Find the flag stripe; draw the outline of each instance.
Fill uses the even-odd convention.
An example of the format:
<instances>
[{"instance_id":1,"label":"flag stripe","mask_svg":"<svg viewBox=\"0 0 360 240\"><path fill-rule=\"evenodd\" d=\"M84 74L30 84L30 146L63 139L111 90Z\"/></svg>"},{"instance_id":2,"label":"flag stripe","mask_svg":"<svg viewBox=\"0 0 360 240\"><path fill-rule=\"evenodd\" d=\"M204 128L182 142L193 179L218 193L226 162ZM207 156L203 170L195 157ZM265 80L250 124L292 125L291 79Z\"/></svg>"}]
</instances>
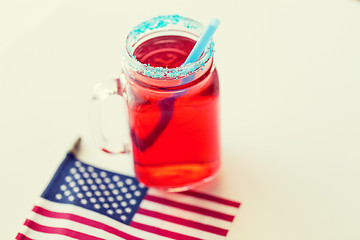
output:
<instances>
[{"instance_id":1,"label":"flag stripe","mask_svg":"<svg viewBox=\"0 0 360 240\"><path fill-rule=\"evenodd\" d=\"M174 232L167 230L162 229L157 227L151 226L137 222L133 221L130 224L130 226L141 230L150 232L155 234L173 239L192 240L201 240L201 239L194 237L186 235L179 233Z\"/></svg>"},{"instance_id":2,"label":"flag stripe","mask_svg":"<svg viewBox=\"0 0 360 240\"><path fill-rule=\"evenodd\" d=\"M35 240L30 238L29 238L23 234L22 233L18 233L15 239L18 240Z\"/></svg>"},{"instance_id":3,"label":"flag stripe","mask_svg":"<svg viewBox=\"0 0 360 240\"><path fill-rule=\"evenodd\" d=\"M181 194L186 195L203 199L211 201L225 205L230 206L237 208L241 207L240 206L240 203L223 198L199 192L191 191L187 191L183 192L179 192L179 194Z\"/></svg>"},{"instance_id":4,"label":"flag stripe","mask_svg":"<svg viewBox=\"0 0 360 240\"><path fill-rule=\"evenodd\" d=\"M29 218L38 224L43 225L48 227L59 228L66 228L75 231L88 234L89 235L100 238L116 240L122 240L125 238L121 238L107 232L101 229L96 228L72 221L71 220L55 218L48 217L38 214L34 213L33 218ZM46 236L41 236L37 237L30 235L26 235L33 238L37 240L40 239L46 240L51 239L57 239L61 236L57 234L54 234L42 233ZM64 236L64 237L60 239L72 239L74 238ZM29 232L35 232L34 230L28 229ZM53 236L53 238L49 238L48 236ZM28 233L26 232L22 232L26 234Z\"/></svg>"},{"instance_id":5,"label":"flag stripe","mask_svg":"<svg viewBox=\"0 0 360 240\"><path fill-rule=\"evenodd\" d=\"M228 229L230 228L232 223L230 222L215 218L200 214L188 211L185 211L181 209L169 206L154 202L145 200L141 203L140 207L149 210L155 211L174 216L185 217L188 219L191 219L195 221L210 225L216 226L224 229ZM139 215L142 216L144 215Z\"/></svg>"},{"instance_id":6,"label":"flag stripe","mask_svg":"<svg viewBox=\"0 0 360 240\"><path fill-rule=\"evenodd\" d=\"M123 240L123 238L119 238L100 229L89 227L85 225L71 221L63 219L45 217L45 216L35 213L32 218L27 218L40 225L46 226L46 227L71 229L71 230L76 232L85 233L91 236L100 238L109 239L109 235L115 240ZM74 239L72 236L55 234L39 231L27 227L27 231L23 232L26 236L30 237L37 240L60 239ZM32 233L38 233L35 235Z\"/></svg>"},{"instance_id":7,"label":"flag stripe","mask_svg":"<svg viewBox=\"0 0 360 240\"><path fill-rule=\"evenodd\" d=\"M41 198L37 205L45 208L51 211L60 212L70 212L79 216L85 216L90 219L94 219L118 230L143 239L150 240L156 239L157 240L163 239L169 240L170 238L161 237L155 234L137 229L108 217L98 213L94 211L90 211L84 208L77 206L69 204L65 204L57 203ZM66 226L66 227L71 226L70 228L78 231L90 232L94 235L99 237L103 237L107 239L114 239L118 238L110 233L110 235L103 235L107 233L105 232L99 235L91 229L92 227L69 220L65 221L62 219L49 218L35 213L37 216L32 217L31 219L35 220L41 224L53 226L57 227L61 227ZM56 220L59 222L51 221L52 223L46 224L51 220ZM48 220L39 218L39 217L48 218ZM96 230L102 231L102 229L93 228ZM142 214L138 216L143 216Z\"/></svg>"},{"instance_id":8,"label":"flag stripe","mask_svg":"<svg viewBox=\"0 0 360 240\"><path fill-rule=\"evenodd\" d=\"M141 208L138 209L138 214L142 214L148 216L153 217L167 221L185 226L201 230L219 235L224 236L228 235L227 234L228 230L213 226L186 219L181 218L153 211Z\"/></svg>"},{"instance_id":9,"label":"flag stripe","mask_svg":"<svg viewBox=\"0 0 360 240\"><path fill-rule=\"evenodd\" d=\"M41 232L53 234L57 234L71 237L77 239L97 240L104 240L106 239L96 237L83 233L69 229L65 228L62 228L50 227L39 224L31 220L27 219L26 220L24 224L26 226L33 230Z\"/></svg>"},{"instance_id":10,"label":"flag stripe","mask_svg":"<svg viewBox=\"0 0 360 240\"><path fill-rule=\"evenodd\" d=\"M51 211L48 210L38 206L35 206L33 209L34 212L42 215L48 217L60 219L65 219L90 226L96 228L101 229L117 236L123 238L130 240L141 240L143 239L133 236L132 236L115 228L109 226L100 222L91 219L68 213L63 213Z\"/></svg>"},{"instance_id":11,"label":"flag stripe","mask_svg":"<svg viewBox=\"0 0 360 240\"><path fill-rule=\"evenodd\" d=\"M191 205L170 200L163 198L158 197L153 195L147 194L144 199L155 202L174 207L189 211L198 213L204 215L209 216L227 221L232 222L234 218L234 216L211 210L204 208Z\"/></svg>"},{"instance_id":12,"label":"flag stripe","mask_svg":"<svg viewBox=\"0 0 360 240\"><path fill-rule=\"evenodd\" d=\"M23 225L22 231L18 232L23 235L30 239L37 240L74 240L74 238L63 235L53 234L45 233L34 230L28 227ZM67 228L72 228L67 226ZM52 225L50 224L49 224L50 226Z\"/></svg>"},{"instance_id":13,"label":"flag stripe","mask_svg":"<svg viewBox=\"0 0 360 240\"><path fill-rule=\"evenodd\" d=\"M148 216L137 214L133 219L135 222L147 225L156 227L170 231L171 231L184 234L190 236L202 239L220 240L224 240L226 237L211 233L201 230L185 226L155 218Z\"/></svg>"},{"instance_id":14,"label":"flag stripe","mask_svg":"<svg viewBox=\"0 0 360 240\"><path fill-rule=\"evenodd\" d=\"M222 204L216 202L201 198L183 194L179 193L170 193L170 194L166 192L157 190L155 189L149 189L147 193L147 194L163 198L170 200L187 204L191 205L200 206L200 207L215 210L219 212L231 215L236 215L238 208L235 208L235 207Z\"/></svg>"}]
</instances>

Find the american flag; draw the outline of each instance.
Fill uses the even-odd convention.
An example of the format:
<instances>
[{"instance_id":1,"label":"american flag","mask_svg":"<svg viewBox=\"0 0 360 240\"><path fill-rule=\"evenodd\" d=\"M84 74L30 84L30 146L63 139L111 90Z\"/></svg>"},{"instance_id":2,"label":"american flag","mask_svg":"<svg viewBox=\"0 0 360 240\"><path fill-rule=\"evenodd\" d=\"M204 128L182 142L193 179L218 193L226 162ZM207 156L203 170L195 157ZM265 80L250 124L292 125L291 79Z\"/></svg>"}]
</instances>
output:
<instances>
[{"instance_id":1,"label":"american flag","mask_svg":"<svg viewBox=\"0 0 360 240\"><path fill-rule=\"evenodd\" d=\"M86 240L121 239L131 240L146 239L173 239L190 240L207 239L212 240L225 239L240 205L238 202L195 191L190 191L179 193L167 193L148 188L132 177L104 170L81 162L70 152L58 169L53 178L39 200L32 210L31 216L27 218L22 229L15 238L21 240L82 239Z\"/></svg>"}]
</instances>

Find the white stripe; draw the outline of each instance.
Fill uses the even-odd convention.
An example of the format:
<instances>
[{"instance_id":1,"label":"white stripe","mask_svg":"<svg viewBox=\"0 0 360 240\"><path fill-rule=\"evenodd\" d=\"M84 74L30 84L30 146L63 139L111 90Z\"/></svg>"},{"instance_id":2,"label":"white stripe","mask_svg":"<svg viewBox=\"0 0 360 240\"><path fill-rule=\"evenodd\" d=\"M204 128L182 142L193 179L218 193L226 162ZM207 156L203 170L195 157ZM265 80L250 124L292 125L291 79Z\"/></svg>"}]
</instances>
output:
<instances>
[{"instance_id":1,"label":"white stripe","mask_svg":"<svg viewBox=\"0 0 360 240\"><path fill-rule=\"evenodd\" d=\"M141 204L140 203L140 207L145 209L154 211L173 216L181 217L205 224L206 224L219 227L225 229L229 229L231 225L231 222L226 221L208 216L196 213L183 210L177 208L146 200L143 200Z\"/></svg>"},{"instance_id":2,"label":"white stripe","mask_svg":"<svg viewBox=\"0 0 360 240\"><path fill-rule=\"evenodd\" d=\"M237 212L238 208L226 205L212 201L192 196L176 193L172 193L162 192L158 190L154 189L148 189L148 194L160 197L174 201L192 205L195 206L205 208L234 216Z\"/></svg>"},{"instance_id":3,"label":"white stripe","mask_svg":"<svg viewBox=\"0 0 360 240\"><path fill-rule=\"evenodd\" d=\"M67 228L76 231L84 233L101 238L114 240L117 239L124 239L120 237L119 237L100 229L89 226L69 220L51 218L42 216L38 214L38 216L36 216L36 222L40 224L52 227ZM156 235L157 236L152 236L152 238L148 236L144 236L145 239L152 239L156 240L160 239L164 240L168 240L170 238L160 237ZM135 230L139 232L143 230Z\"/></svg>"},{"instance_id":4,"label":"white stripe","mask_svg":"<svg viewBox=\"0 0 360 240\"><path fill-rule=\"evenodd\" d=\"M39 232L35 231L31 229L26 226L24 226L24 228L18 233L21 233L27 237L32 239L39 240L72 240L74 239L66 236L55 234L51 234Z\"/></svg>"},{"instance_id":5,"label":"white stripe","mask_svg":"<svg viewBox=\"0 0 360 240\"><path fill-rule=\"evenodd\" d=\"M66 236L55 234L51 234L39 232L32 229L24 225L22 225L22 229L18 232L26 236L26 237L37 240L72 240L74 239ZM36 219L37 214L32 211L30 211L28 215L27 213L26 219L29 219L34 221L34 219Z\"/></svg>"},{"instance_id":6,"label":"white stripe","mask_svg":"<svg viewBox=\"0 0 360 240\"><path fill-rule=\"evenodd\" d=\"M70 229L71 230L86 234L100 238L107 239L123 239L100 229L89 226L66 219L59 219L47 217L43 216L39 214L36 214L32 220L37 223L41 225L43 225L47 227L62 228Z\"/></svg>"},{"instance_id":7,"label":"white stripe","mask_svg":"<svg viewBox=\"0 0 360 240\"><path fill-rule=\"evenodd\" d=\"M69 204L65 204L57 203L41 198L39 203L36 205L51 211L67 213L70 213L94 220L102 223L114 228L118 230L129 234L130 235L145 239L147 240L158 239L164 240L169 238L159 238L159 236L155 234L149 233L142 230L136 229L106 216L77 206ZM115 235L111 234L110 240L111 239L115 238Z\"/></svg>"},{"instance_id":8,"label":"white stripe","mask_svg":"<svg viewBox=\"0 0 360 240\"><path fill-rule=\"evenodd\" d=\"M196 229L173 223L165 221L155 218L138 214L134 216L133 221L141 223L148 225L155 226L162 229L182 234L189 236L196 237L202 239L221 240L225 239L225 237L217 235L211 233Z\"/></svg>"}]
</instances>

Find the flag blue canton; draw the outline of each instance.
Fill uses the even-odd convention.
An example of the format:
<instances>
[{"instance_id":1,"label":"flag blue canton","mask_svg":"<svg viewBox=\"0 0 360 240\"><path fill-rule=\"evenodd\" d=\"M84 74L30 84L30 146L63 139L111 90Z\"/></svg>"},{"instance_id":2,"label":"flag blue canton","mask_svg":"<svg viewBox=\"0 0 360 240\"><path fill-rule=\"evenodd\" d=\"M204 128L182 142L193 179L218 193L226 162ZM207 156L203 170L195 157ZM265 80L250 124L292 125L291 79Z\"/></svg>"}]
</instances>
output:
<instances>
[{"instance_id":1,"label":"flag blue canton","mask_svg":"<svg viewBox=\"0 0 360 240\"><path fill-rule=\"evenodd\" d=\"M137 211L141 202L145 196L148 189L143 184L138 182L136 178L131 177L108 171L102 170L79 161L75 158L73 154L69 153L55 174L53 178L42 195L43 198L60 203L76 205L102 214L128 225Z\"/></svg>"}]
</instances>

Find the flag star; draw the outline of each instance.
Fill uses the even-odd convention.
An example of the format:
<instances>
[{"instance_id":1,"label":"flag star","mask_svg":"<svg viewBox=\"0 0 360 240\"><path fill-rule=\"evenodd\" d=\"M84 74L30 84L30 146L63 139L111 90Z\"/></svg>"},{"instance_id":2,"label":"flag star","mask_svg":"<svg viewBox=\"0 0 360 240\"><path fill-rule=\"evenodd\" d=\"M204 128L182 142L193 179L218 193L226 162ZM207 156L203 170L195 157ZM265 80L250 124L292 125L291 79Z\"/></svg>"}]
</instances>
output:
<instances>
[{"instance_id":1,"label":"flag star","mask_svg":"<svg viewBox=\"0 0 360 240\"><path fill-rule=\"evenodd\" d=\"M98 204L95 204L94 207L96 209L100 209L102 207Z\"/></svg>"},{"instance_id":2,"label":"flag star","mask_svg":"<svg viewBox=\"0 0 360 240\"><path fill-rule=\"evenodd\" d=\"M120 192L116 189L115 188L112 192L114 195L118 195L119 193Z\"/></svg>"},{"instance_id":3,"label":"flag star","mask_svg":"<svg viewBox=\"0 0 360 240\"><path fill-rule=\"evenodd\" d=\"M105 178L107 176L106 172L102 171L101 170L100 175L101 177Z\"/></svg>"},{"instance_id":4,"label":"flag star","mask_svg":"<svg viewBox=\"0 0 360 240\"><path fill-rule=\"evenodd\" d=\"M126 207L127 206L127 202L123 201L121 202L121 206Z\"/></svg>"},{"instance_id":5,"label":"flag star","mask_svg":"<svg viewBox=\"0 0 360 240\"><path fill-rule=\"evenodd\" d=\"M74 186L73 191L77 193L77 191L78 193L80 189L77 187L75 187Z\"/></svg>"},{"instance_id":6,"label":"flag star","mask_svg":"<svg viewBox=\"0 0 360 240\"><path fill-rule=\"evenodd\" d=\"M96 189L97 191L97 186L95 185L91 185L90 188L95 191Z\"/></svg>"},{"instance_id":7,"label":"flag star","mask_svg":"<svg viewBox=\"0 0 360 240\"><path fill-rule=\"evenodd\" d=\"M97 196L101 196L101 192L99 191L95 191L95 195Z\"/></svg>"},{"instance_id":8,"label":"flag star","mask_svg":"<svg viewBox=\"0 0 360 240\"><path fill-rule=\"evenodd\" d=\"M105 198L101 197L98 199L100 202L105 202Z\"/></svg>"},{"instance_id":9,"label":"flag star","mask_svg":"<svg viewBox=\"0 0 360 240\"><path fill-rule=\"evenodd\" d=\"M87 204L87 200L86 199L82 199L81 202L81 204L86 205Z\"/></svg>"},{"instance_id":10,"label":"flag star","mask_svg":"<svg viewBox=\"0 0 360 240\"><path fill-rule=\"evenodd\" d=\"M72 181L72 182L69 183L69 186L72 187L72 188L76 186L76 183Z\"/></svg>"},{"instance_id":11,"label":"flag star","mask_svg":"<svg viewBox=\"0 0 360 240\"><path fill-rule=\"evenodd\" d=\"M90 172L93 172L94 170L94 168L90 166L86 169Z\"/></svg>"},{"instance_id":12,"label":"flag star","mask_svg":"<svg viewBox=\"0 0 360 240\"><path fill-rule=\"evenodd\" d=\"M85 186L82 186L83 191L88 191L89 190L88 186L84 185Z\"/></svg>"},{"instance_id":13,"label":"flag star","mask_svg":"<svg viewBox=\"0 0 360 240\"><path fill-rule=\"evenodd\" d=\"M130 188L130 190L134 191L138 188L134 185L131 185Z\"/></svg>"},{"instance_id":14,"label":"flag star","mask_svg":"<svg viewBox=\"0 0 360 240\"><path fill-rule=\"evenodd\" d=\"M121 220L126 221L127 217L125 215L121 215L120 218Z\"/></svg>"},{"instance_id":15,"label":"flag star","mask_svg":"<svg viewBox=\"0 0 360 240\"><path fill-rule=\"evenodd\" d=\"M66 176L65 179L66 182L69 182L73 179L69 176Z\"/></svg>"},{"instance_id":16,"label":"flag star","mask_svg":"<svg viewBox=\"0 0 360 240\"><path fill-rule=\"evenodd\" d=\"M113 215L114 211L113 213L113 210L109 209L108 211L107 209L107 214L112 215Z\"/></svg>"},{"instance_id":17,"label":"flag star","mask_svg":"<svg viewBox=\"0 0 360 240\"><path fill-rule=\"evenodd\" d=\"M128 193L124 196L129 199L132 198L132 194Z\"/></svg>"},{"instance_id":18,"label":"flag star","mask_svg":"<svg viewBox=\"0 0 360 240\"><path fill-rule=\"evenodd\" d=\"M77 197L79 198L83 198L85 196L81 193L77 193Z\"/></svg>"},{"instance_id":19,"label":"flag star","mask_svg":"<svg viewBox=\"0 0 360 240\"><path fill-rule=\"evenodd\" d=\"M116 198L118 201L122 201L123 199L124 198L120 195L116 196Z\"/></svg>"},{"instance_id":20,"label":"flag star","mask_svg":"<svg viewBox=\"0 0 360 240\"><path fill-rule=\"evenodd\" d=\"M85 168L81 166L80 168L79 166L79 171L83 173L84 171L85 173Z\"/></svg>"},{"instance_id":21,"label":"flag star","mask_svg":"<svg viewBox=\"0 0 360 240\"><path fill-rule=\"evenodd\" d=\"M131 185L133 183L132 179L126 179L125 182L127 185Z\"/></svg>"},{"instance_id":22,"label":"flag star","mask_svg":"<svg viewBox=\"0 0 360 240\"><path fill-rule=\"evenodd\" d=\"M100 178L96 178L95 181L97 184L101 184L102 182Z\"/></svg>"},{"instance_id":23,"label":"flag star","mask_svg":"<svg viewBox=\"0 0 360 240\"><path fill-rule=\"evenodd\" d=\"M112 183L111 182L108 186L109 189L114 189L115 187L116 186Z\"/></svg>"},{"instance_id":24,"label":"flag star","mask_svg":"<svg viewBox=\"0 0 360 240\"><path fill-rule=\"evenodd\" d=\"M110 178L106 178L105 177L104 182L108 184L109 183L111 182Z\"/></svg>"},{"instance_id":25,"label":"flag star","mask_svg":"<svg viewBox=\"0 0 360 240\"><path fill-rule=\"evenodd\" d=\"M106 196L109 196L110 194L110 192L106 190L107 191L105 191L102 193Z\"/></svg>"},{"instance_id":26,"label":"flag star","mask_svg":"<svg viewBox=\"0 0 360 240\"><path fill-rule=\"evenodd\" d=\"M119 176L115 175L114 175L112 179L114 179L112 180L116 182L120 180Z\"/></svg>"},{"instance_id":27,"label":"flag star","mask_svg":"<svg viewBox=\"0 0 360 240\"><path fill-rule=\"evenodd\" d=\"M109 204L105 203L104 202L103 207L107 209L108 207L109 209Z\"/></svg>"},{"instance_id":28,"label":"flag star","mask_svg":"<svg viewBox=\"0 0 360 240\"><path fill-rule=\"evenodd\" d=\"M85 184L85 181L83 179L79 179L78 182L79 185L81 185Z\"/></svg>"},{"instance_id":29,"label":"flag star","mask_svg":"<svg viewBox=\"0 0 360 240\"><path fill-rule=\"evenodd\" d=\"M103 184L102 183L99 187L101 190L105 190L106 188L107 187Z\"/></svg>"},{"instance_id":30,"label":"flag star","mask_svg":"<svg viewBox=\"0 0 360 240\"><path fill-rule=\"evenodd\" d=\"M76 167L80 167L81 165L82 164L78 161L76 161L75 164Z\"/></svg>"},{"instance_id":31,"label":"flag star","mask_svg":"<svg viewBox=\"0 0 360 240\"><path fill-rule=\"evenodd\" d=\"M134 195L138 197L141 195L141 192L137 190L137 191L134 192Z\"/></svg>"},{"instance_id":32,"label":"flag star","mask_svg":"<svg viewBox=\"0 0 360 240\"><path fill-rule=\"evenodd\" d=\"M121 192L125 193L129 190L125 187L123 187L122 189L121 187Z\"/></svg>"},{"instance_id":33,"label":"flag star","mask_svg":"<svg viewBox=\"0 0 360 240\"><path fill-rule=\"evenodd\" d=\"M87 191L86 194L87 197L92 197L92 193L89 191Z\"/></svg>"},{"instance_id":34,"label":"flag star","mask_svg":"<svg viewBox=\"0 0 360 240\"><path fill-rule=\"evenodd\" d=\"M61 185L60 188L63 192L64 191L67 189L66 185Z\"/></svg>"},{"instance_id":35,"label":"flag star","mask_svg":"<svg viewBox=\"0 0 360 240\"><path fill-rule=\"evenodd\" d=\"M69 202L70 201L74 201L75 197L71 195L71 196L68 197Z\"/></svg>"},{"instance_id":36,"label":"flag star","mask_svg":"<svg viewBox=\"0 0 360 240\"><path fill-rule=\"evenodd\" d=\"M132 199L129 201L131 205L134 205L138 202L134 199Z\"/></svg>"},{"instance_id":37,"label":"flag star","mask_svg":"<svg viewBox=\"0 0 360 240\"><path fill-rule=\"evenodd\" d=\"M117 207L118 209L118 204L114 202L113 204L112 202L112 207L116 209Z\"/></svg>"},{"instance_id":38,"label":"flag star","mask_svg":"<svg viewBox=\"0 0 360 240\"><path fill-rule=\"evenodd\" d=\"M70 171L71 174L75 174L76 173L76 169L75 168L71 168Z\"/></svg>"},{"instance_id":39,"label":"flag star","mask_svg":"<svg viewBox=\"0 0 360 240\"><path fill-rule=\"evenodd\" d=\"M90 177L89 173L85 172L83 174L84 179L85 178L89 178Z\"/></svg>"},{"instance_id":40,"label":"flag star","mask_svg":"<svg viewBox=\"0 0 360 240\"><path fill-rule=\"evenodd\" d=\"M115 210L117 214L122 214L124 212L120 209L117 209Z\"/></svg>"},{"instance_id":41,"label":"flag star","mask_svg":"<svg viewBox=\"0 0 360 240\"><path fill-rule=\"evenodd\" d=\"M146 186L142 183L138 183L140 184L138 185L140 188L144 188Z\"/></svg>"},{"instance_id":42,"label":"flag star","mask_svg":"<svg viewBox=\"0 0 360 240\"><path fill-rule=\"evenodd\" d=\"M90 185L94 184L93 183L93 179L90 178L85 181Z\"/></svg>"},{"instance_id":43,"label":"flag star","mask_svg":"<svg viewBox=\"0 0 360 240\"><path fill-rule=\"evenodd\" d=\"M92 172L91 175L93 178L98 178L98 174L96 172Z\"/></svg>"},{"instance_id":44,"label":"flag star","mask_svg":"<svg viewBox=\"0 0 360 240\"><path fill-rule=\"evenodd\" d=\"M63 193L67 196L68 196L72 193L68 190L67 190Z\"/></svg>"},{"instance_id":45,"label":"flag star","mask_svg":"<svg viewBox=\"0 0 360 240\"><path fill-rule=\"evenodd\" d=\"M108 196L108 201L111 202L115 201L114 200L114 198L110 196L109 198Z\"/></svg>"},{"instance_id":46,"label":"flag star","mask_svg":"<svg viewBox=\"0 0 360 240\"><path fill-rule=\"evenodd\" d=\"M80 179L81 175L80 177L80 174L76 173L75 175L74 173L74 177L76 180Z\"/></svg>"},{"instance_id":47,"label":"flag star","mask_svg":"<svg viewBox=\"0 0 360 240\"><path fill-rule=\"evenodd\" d=\"M131 213L132 209L131 211L131 208L127 207L126 209L125 207L125 212L130 213Z\"/></svg>"},{"instance_id":48,"label":"flag star","mask_svg":"<svg viewBox=\"0 0 360 240\"><path fill-rule=\"evenodd\" d=\"M96 202L96 198L90 198L90 202L95 203Z\"/></svg>"},{"instance_id":49,"label":"flag star","mask_svg":"<svg viewBox=\"0 0 360 240\"><path fill-rule=\"evenodd\" d=\"M120 181L115 184L119 187L123 187L124 185L125 184L121 181Z\"/></svg>"},{"instance_id":50,"label":"flag star","mask_svg":"<svg viewBox=\"0 0 360 240\"><path fill-rule=\"evenodd\" d=\"M62 199L62 195L60 194L56 194L56 196L55 196L57 200L61 200Z\"/></svg>"}]
</instances>

